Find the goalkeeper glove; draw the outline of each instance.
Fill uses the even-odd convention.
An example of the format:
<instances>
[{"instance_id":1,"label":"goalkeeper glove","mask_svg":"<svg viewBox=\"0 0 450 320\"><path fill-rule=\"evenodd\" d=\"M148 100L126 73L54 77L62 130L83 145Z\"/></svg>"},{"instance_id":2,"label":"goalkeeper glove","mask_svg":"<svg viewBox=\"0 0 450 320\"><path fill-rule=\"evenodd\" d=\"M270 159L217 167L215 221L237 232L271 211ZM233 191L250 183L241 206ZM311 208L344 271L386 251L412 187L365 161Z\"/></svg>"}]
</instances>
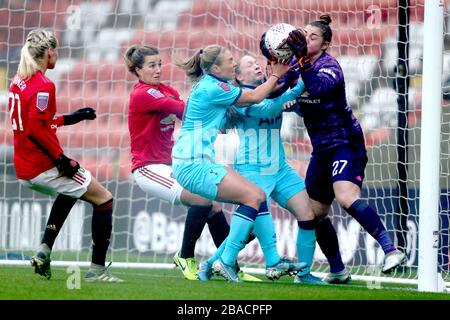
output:
<instances>
[{"instance_id":1,"label":"goalkeeper glove","mask_svg":"<svg viewBox=\"0 0 450 320\"><path fill-rule=\"evenodd\" d=\"M94 109L89 107L85 107L77 110L71 114L63 115L64 121L64 125L71 125L79 122L83 120L92 120L96 118L96 114Z\"/></svg>"},{"instance_id":2,"label":"goalkeeper glove","mask_svg":"<svg viewBox=\"0 0 450 320\"><path fill-rule=\"evenodd\" d=\"M286 43L287 43L294 53L294 54L299 61L301 57L306 57L308 52L307 51L307 43L305 35L305 31L301 29L297 29L290 32L288 38L284 41L282 43L279 47L281 47Z\"/></svg>"},{"instance_id":3,"label":"goalkeeper glove","mask_svg":"<svg viewBox=\"0 0 450 320\"><path fill-rule=\"evenodd\" d=\"M62 153L61 153L59 157L53 161L55 162L57 168L61 174L70 178L71 178L77 173L80 168L80 166L78 162L74 160L69 158Z\"/></svg>"},{"instance_id":4,"label":"goalkeeper glove","mask_svg":"<svg viewBox=\"0 0 450 320\"><path fill-rule=\"evenodd\" d=\"M300 72L309 70L312 66L310 58L306 57L302 57L298 59L298 64Z\"/></svg>"}]
</instances>

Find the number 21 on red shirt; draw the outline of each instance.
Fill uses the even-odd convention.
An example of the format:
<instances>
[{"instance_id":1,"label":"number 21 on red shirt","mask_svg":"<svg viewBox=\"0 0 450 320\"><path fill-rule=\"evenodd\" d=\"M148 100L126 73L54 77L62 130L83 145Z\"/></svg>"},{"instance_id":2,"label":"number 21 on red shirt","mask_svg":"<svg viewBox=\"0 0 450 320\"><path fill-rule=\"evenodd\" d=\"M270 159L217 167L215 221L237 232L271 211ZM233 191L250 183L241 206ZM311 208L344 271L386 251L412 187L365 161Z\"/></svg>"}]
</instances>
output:
<instances>
[{"instance_id":1,"label":"number 21 on red shirt","mask_svg":"<svg viewBox=\"0 0 450 320\"><path fill-rule=\"evenodd\" d=\"M21 116L21 102L18 93L9 92L9 98L11 99L11 103L10 116L12 122L12 126L13 130L17 130L17 124L18 121L19 129L21 131L23 131L23 126ZM14 110L16 105L16 101L17 103L17 123L16 119L13 118Z\"/></svg>"}]
</instances>

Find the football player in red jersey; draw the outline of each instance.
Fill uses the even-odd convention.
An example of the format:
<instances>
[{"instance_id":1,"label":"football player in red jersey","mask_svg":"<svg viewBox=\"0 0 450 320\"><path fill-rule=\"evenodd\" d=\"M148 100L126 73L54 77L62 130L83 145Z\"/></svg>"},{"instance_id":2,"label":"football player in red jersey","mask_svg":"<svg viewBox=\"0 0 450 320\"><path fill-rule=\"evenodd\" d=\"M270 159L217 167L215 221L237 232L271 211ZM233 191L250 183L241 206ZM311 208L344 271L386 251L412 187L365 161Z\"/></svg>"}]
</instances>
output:
<instances>
[{"instance_id":1,"label":"football player in red jersey","mask_svg":"<svg viewBox=\"0 0 450 320\"><path fill-rule=\"evenodd\" d=\"M112 228L112 218L113 196L85 169L76 161L65 155L56 135L57 126L74 124L83 120L91 120L96 118L95 110L91 108L82 108L70 114L56 117L55 85L45 74L46 70L54 68L58 57L57 48L58 42L53 32L41 29L37 29L30 32L22 49L18 71L11 84L9 91L9 109L14 137L14 164L17 177L22 185L39 192L57 196L51 210L41 244L31 262L37 273L50 280L51 274L50 261L51 251L55 240L72 207L79 198L93 204L92 233L93 244L91 266L85 277L86 281L122 282L122 280L111 275L105 266L105 260Z\"/></svg>"},{"instance_id":2,"label":"football player in red jersey","mask_svg":"<svg viewBox=\"0 0 450 320\"><path fill-rule=\"evenodd\" d=\"M171 155L173 144L173 133L175 126L175 118L181 119L184 113L185 103L174 88L161 82L162 61L157 48L146 46L134 45L127 50L124 57L129 72L136 76L138 80L130 94L128 121L131 142L132 164L132 171L136 182L141 189L148 194L162 199L177 205L182 204L189 207L187 214L181 249L174 256L174 263L181 268L186 279L197 280L198 265L195 259L195 245L207 223L216 246L218 247L228 235L229 227L220 205L183 189L172 176L172 160ZM243 280L258 280L242 272L240 274Z\"/></svg>"}]
</instances>

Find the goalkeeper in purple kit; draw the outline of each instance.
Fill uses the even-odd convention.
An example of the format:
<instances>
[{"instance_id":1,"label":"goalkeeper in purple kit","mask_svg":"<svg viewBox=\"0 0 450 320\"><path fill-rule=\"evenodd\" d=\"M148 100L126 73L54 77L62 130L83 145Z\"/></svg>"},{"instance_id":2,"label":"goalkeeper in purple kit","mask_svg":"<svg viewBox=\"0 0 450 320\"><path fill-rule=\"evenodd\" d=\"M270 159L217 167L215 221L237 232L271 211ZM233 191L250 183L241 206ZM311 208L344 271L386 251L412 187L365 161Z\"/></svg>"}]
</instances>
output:
<instances>
[{"instance_id":1,"label":"goalkeeper in purple kit","mask_svg":"<svg viewBox=\"0 0 450 320\"><path fill-rule=\"evenodd\" d=\"M341 258L335 230L327 216L334 198L378 242L385 254L382 272L389 273L407 260L405 254L397 249L374 208L360 198L360 191L363 183L365 167L368 161L362 129L347 103L343 72L337 60L326 52L332 39L331 20L330 15L322 15L318 21L311 22L304 30L298 29L291 32L286 42L292 49L297 60L297 67L305 86L305 91L297 100L295 107L291 109L304 118L304 122L313 147L312 153L306 176L306 187L311 200L313 211L320 222L317 231L317 239L330 264L330 273L326 280L337 283L349 277Z\"/></svg>"}]
</instances>

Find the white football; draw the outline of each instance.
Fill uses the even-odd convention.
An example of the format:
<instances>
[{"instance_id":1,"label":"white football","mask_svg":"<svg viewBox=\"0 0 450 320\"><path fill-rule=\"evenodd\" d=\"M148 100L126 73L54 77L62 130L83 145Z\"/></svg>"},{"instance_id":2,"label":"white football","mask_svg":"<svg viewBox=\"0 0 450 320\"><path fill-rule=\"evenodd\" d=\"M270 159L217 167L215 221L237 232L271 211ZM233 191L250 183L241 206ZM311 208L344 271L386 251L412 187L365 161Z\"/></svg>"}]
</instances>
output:
<instances>
[{"instance_id":1,"label":"white football","mask_svg":"<svg viewBox=\"0 0 450 320\"><path fill-rule=\"evenodd\" d=\"M270 27L265 36L265 43L266 47L271 55L278 59L289 59L293 54L291 48L286 44L279 48L280 44L286 39L291 31L295 30L295 27L289 24L285 23L280 23L274 25Z\"/></svg>"}]
</instances>

